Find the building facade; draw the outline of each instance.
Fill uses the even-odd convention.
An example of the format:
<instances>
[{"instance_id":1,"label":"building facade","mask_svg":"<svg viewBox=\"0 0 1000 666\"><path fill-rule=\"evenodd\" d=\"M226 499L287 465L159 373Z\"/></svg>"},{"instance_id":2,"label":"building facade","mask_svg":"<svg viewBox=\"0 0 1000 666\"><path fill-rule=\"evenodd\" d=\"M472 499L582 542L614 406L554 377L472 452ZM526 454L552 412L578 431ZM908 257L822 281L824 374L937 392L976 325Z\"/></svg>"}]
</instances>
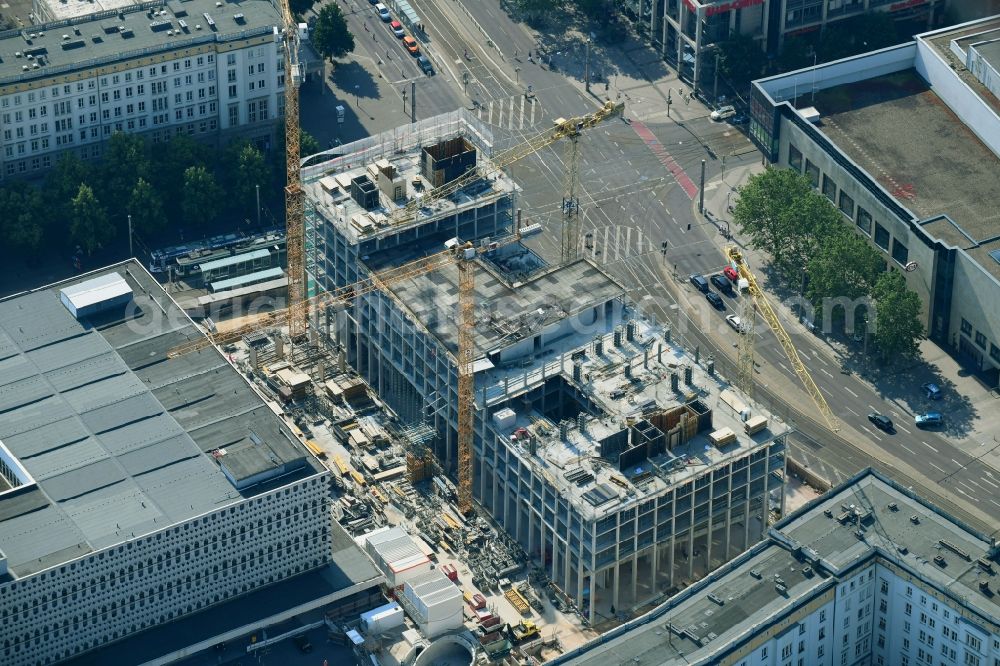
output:
<instances>
[{"instance_id":1,"label":"building facade","mask_svg":"<svg viewBox=\"0 0 1000 666\"><path fill-rule=\"evenodd\" d=\"M325 568L333 558L329 473L216 349L169 358L172 347L201 334L152 277L134 261L0 300L0 343L5 365L0 379L0 662L14 666L51 664L102 648L271 585Z\"/></svg>"},{"instance_id":2,"label":"building facade","mask_svg":"<svg viewBox=\"0 0 1000 666\"><path fill-rule=\"evenodd\" d=\"M1000 366L1000 228L992 208L992 194L1000 185L1000 128L996 92L990 88L998 58L986 45L1000 34L1000 21L995 17L917 36L911 43L754 82L750 135L769 163L801 172L844 213L844 220L882 254L887 269L900 271L922 302L922 322L930 338L985 375L994 386ZM807 117L798 111L811 107L817 111ZM930 162L942 166L937 169L921 168Z\"/></svg>"},{"instance_id":3,"label":"building facade","mask_svg":"<svg viewBox=\"0 0 1000 666\"><path fill-rule=\"evenodd\" d=\"M831 23L868 12L886 12L898 21L915 22L930 29L943 13L947 4L946 0L928 0L894 2L890 0L724 0L702 2L698 0L618 0L622 15L634 24L678 71L699 92L712 91L716 65L717 45L739 35L753 37L767 53L778 53L787 37L821 31Z\"/></svg>"},{"instance_id":4,"label":"building facade","mask_svg":"<svg viewBox=\"0 0 1000 666\"><path fill-rule=\"evenodd\" d=\"M150 2L0 33L0 179L32 177L51 167L65 150L87 159L98 157L113 132L140 133L156 144L180 133L218 144L238 135L267 148L283 112L284 64L277 9L267 0L253 0L221 9L207 0L183 3Z\"/></svg>"},{"instance_id":5,"label":"building facade","mask_svg":"<svg viewBox=\"0 0 1000 666\"><path fill-rule=\"evenodd\" d=\"M998 546L994 540L972 529L917 497L913 492L868 469L771 527L765 541L645 616L555 660L556 664L641 663L678 664L730 664L734 666L967 666L995 666L1000 663L1000 610L996 603Z\"/></svg>"}]
</instances>

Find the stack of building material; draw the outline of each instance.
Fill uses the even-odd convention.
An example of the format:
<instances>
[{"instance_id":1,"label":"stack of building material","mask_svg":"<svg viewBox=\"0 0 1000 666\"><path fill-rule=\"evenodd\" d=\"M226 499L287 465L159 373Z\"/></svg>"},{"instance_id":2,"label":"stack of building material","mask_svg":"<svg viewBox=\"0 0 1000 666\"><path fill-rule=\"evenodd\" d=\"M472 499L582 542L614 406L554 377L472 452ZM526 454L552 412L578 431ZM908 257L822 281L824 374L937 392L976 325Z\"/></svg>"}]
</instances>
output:
<instances>
[{"instance_id":1,"label":"stack of building material","mask_svg":"<svg viewBox=\"0 0 1000 666\"><path fill-rule=\"evenodd\" d=\"M404 602L422 633L429 638L451 630L461 628L463 620L462 595L458 588L439 570L431 570L407 581L403 587Z\"/></svg>"}]
</instances>

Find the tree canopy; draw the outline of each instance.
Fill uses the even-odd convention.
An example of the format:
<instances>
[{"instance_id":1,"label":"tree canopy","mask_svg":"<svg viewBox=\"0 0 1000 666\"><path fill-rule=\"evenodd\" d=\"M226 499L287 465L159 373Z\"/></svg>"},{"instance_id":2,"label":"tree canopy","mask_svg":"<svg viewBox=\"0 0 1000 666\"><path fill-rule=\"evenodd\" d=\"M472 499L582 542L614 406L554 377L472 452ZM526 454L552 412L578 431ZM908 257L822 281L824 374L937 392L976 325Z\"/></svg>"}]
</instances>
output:
<instances>
[{"instance_id":1,"label":"tree canopy","mask_svg":"<svg viewBox=\"0 0 1000 666\"><path fill-rule=\"evenodd\" d=\"M917 354L920 339L924 336L924 329L920 321L921 305L916 293L907 289L904 278L899 271L891 270L880 275L874 287L872 295L875 302L876 314L875 321L876 325L873 335L883 362L899 357L911 357Z\"/></svg>"},{"instance_id":2,"label":"tree canopy","mask_svg":"<svg viewBox=\"0 0 1000 666\"><path fill-rule=\"evenodd\" d=\"M186 224L193 226L196 233L200 233L200 228L214 220L222 207L222 191L217 184L214 175L203 166L190 166L184 172L183 181L184 181L181 205Z\"/></svg>"},{"instance_id":3,"label":"tree canopy","mask_svg":"<svg viewBox=\"0 0 1000 666\"><path fill-rule=\"evenodd\" d=\"M88 256L104 246L115 234L114 228L109 222L107 213L96 197L93 190L89 185L81 184L76 195L72 200L71 205L72 216L70 221L69 230L72 241L82 249Z\"/></svg>"},{"instance_id":4,"label":"tree canopy","mask_svg":"<svg viewBox=\"0 0 1000 666\"><path fill-rule=\"evenodd\" d=\"M43 224L47 206L41 193L33 187L23 182L16 182L0 190L0 232L6 244L16 251L32 254L40 248L45 230Z\"/></svg>"},{"instance_id":5,"label":"tree canopy","mask_svg":"<svg viewBox=\"0 0 1000 666\"><path fill-rule=\"evenodd\" d=\"M748 35L738 34L730 39L721 43L719 61L720 73L730 84L739 89L747 88L750 82L762 76L767 60L760 43Z\"/></svg>"},{"instance_id":6,"label":"tree canopy","mask_svg":"<svg viewBox=\"0 0 1000 666\"><path fill-rule=\"evenodd\" d=\"M132 216L133 230L141 234L151 234L160 230L166 225L166 219L161 198L151 184L143 178L139 177L129 195L128 202L128 212Z\"/></svg>"},{"instance_id":7,"label":"tree canopy","mask_svg":"<svg viewBox=\"0 0 1000 666\"><path fill-rule=\"evenodd\" d=\"M318 52L323 58L331 60L342 57L354 50L355 46L354 36L350 31L343 13L338 3L325 4L320 11L311 33L311 40Z\"/></svg>"}]
</instances>

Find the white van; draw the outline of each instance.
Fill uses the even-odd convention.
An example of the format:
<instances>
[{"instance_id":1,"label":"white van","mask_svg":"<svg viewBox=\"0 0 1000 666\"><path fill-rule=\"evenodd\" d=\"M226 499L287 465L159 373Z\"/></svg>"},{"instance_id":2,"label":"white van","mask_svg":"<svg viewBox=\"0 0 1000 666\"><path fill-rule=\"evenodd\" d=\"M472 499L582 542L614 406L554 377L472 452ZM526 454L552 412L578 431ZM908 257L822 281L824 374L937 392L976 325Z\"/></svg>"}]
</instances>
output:
<instances>
[{"instance_id":1,"label":"white van","mask_svg":"<svg viewBox=\"0 0 1000 666\"><path fill-rule=\"evenodd\" d=\"M725 105L711 112L710 117L711 121L720 121L736 115L736 111L733 105Z\"/></svg>"},{"instance_id":2,"label":"white van","mask_svg":"<svg viewBox=\"0 0 1000 666\"><path fill-rule=\"evenodd\" d=\"M387 7L382 3L375 4L375 8L383 22L389 22L392 20L391 15Z\"/></svg>"}]
</instances>

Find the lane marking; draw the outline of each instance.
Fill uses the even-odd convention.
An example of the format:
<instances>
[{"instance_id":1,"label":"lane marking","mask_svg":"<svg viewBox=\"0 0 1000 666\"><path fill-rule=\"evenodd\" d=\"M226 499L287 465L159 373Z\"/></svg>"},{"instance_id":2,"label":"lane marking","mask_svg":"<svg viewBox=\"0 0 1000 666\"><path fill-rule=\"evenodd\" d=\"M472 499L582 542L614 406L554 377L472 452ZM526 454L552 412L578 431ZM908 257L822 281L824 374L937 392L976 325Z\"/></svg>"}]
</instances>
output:
<instances>
[{"instance_id":1,"label":"lane marking","mask_svg":"<svg viewBox=\"0 0 1000 666\"><path fill-rule=\"evenodd\" d=\"M833 375L828 371L824 368L823 369L822 367L818 369L825 374L832 379L833 379Z\"/></svg>"},{"instance_id":2,"label":"lane marking","mask_svg":"<svg viewBox=\"0 0 1000 666\"><path fill-rule=\"evenodd\" d=\"M916 455L915 452L908 448L905 444L899 443L900 446L912 455Z\"/></svg>"},{"instance_id":3,"label":"lane marking","mask_svg":"<svg viewBox=\"0 0 1000 666\"><path fill-rule=\"evenodd\" d=\"M857 416L860 416L860 414L851 408L845 406L845 410L846 409Z\"/></svg>"},{"instance_id":4,"label":"lane marking","mask_svg":"<svg viewBox=\"0 0 1000 666\"><path fill-rule=\"evenodd\" d=\"M849 388L845 387L844 386L844 390L849 393L855 398L858 398L859 396Z\"/></svg>"},{"instance_id":5,"label":"lane marking","mask_svg":"<svg viewBox=\"0 0 1000 666\"><path fill-rule=\"evenodd\" d=\"M908 434L912 434L908 429L899 424L895 424L895 428L896 427L905 432Z\"/></svg>"},{"instance_id":6,"label":"lane marking","mask_svg":"<svg viewBox=\"0 0 1000 666\"><path fill-rule=\"evenodd\" d=\"M984 476L979 478L983 481L983 482L996 488L1000 489L1000 485L998 485L989 480Z\"/></svg>"},{"instance_id":7,"label":"lane marking","mask_svg":"<svg viewBox=\"0 0 1000 666\"><path fill-rule=\"evenodd\" d=\"M931 461L929 464L944 474L947 474L947 471L942 468Z\"/></svg>"},{"instance_id":8,"label":"lane marking","mask_svg":"<svg viewBox=\"0 0 1000 666\"><path fill-rule=\"evenodd\" d=\"M936 453L938 453L938 450L934 447L928 443L926 442L921 441L922 444L929 448Z\"/></svg>"}]
</instances>

